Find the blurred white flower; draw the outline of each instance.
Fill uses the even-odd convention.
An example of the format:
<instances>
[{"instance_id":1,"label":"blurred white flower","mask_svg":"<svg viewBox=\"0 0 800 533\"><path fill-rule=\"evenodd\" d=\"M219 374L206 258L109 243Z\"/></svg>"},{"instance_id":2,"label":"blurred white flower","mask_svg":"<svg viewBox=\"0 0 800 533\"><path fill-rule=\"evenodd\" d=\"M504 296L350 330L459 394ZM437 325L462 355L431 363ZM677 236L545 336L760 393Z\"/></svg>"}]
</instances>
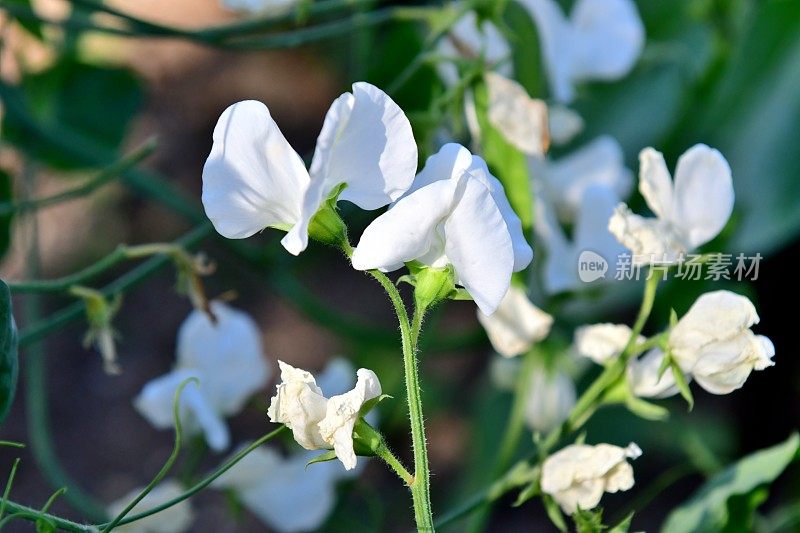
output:
<instances>
[{"instance_id":1,"label":"blurred white flower","mask_svg":"<svg viewBox=\"0 0 800 533\"><path fill-rule=\"evenodd\" d=\"M602 257L608 265L615 265L625 250L607 229L607 223L619 199L613 191L603 185L594 185L586 189L581 200L573 230L572 239L568 238L558 221L546 190L538 182L534 182L535 199L534 216L534 229L546 251L542 268L542 286L549 295L565 291L578 291L595 286L600 282L599 278L592 286L582 281L579 275L579 262L584 252L591 252ZM613 281L613 274L609 275L603 274L603 282Z\"/></svg>"},{"instance_id":2,"label":"blurred white flower","mask_svg":"<svg viewBox=\"0 0 800 533\"><path fill-rule=\"evenodd\" d=\"M563 222L570 223L575 221L579 213L583 212L582 205L585 194L590 187L603 186L614 194L618 200L627 198L631 191L633 180L632 171L625 166L623 150L618 141L608 136L601 136L555 161L529 158L531 174L534 179L542 183L548 196L555 205L557 219Z\"/></svg>"},{"instance_id":3,"label":"blurred white flower","mask_svg":"<svg viewBox=\"0 0 800 533\"><path fill-rule=\"evenodd\" d=\"M632 332L631 328L626 325L622 325L607 323L588 325L577 328L574 335L574 348L577 353L594 361L599 364L603 365L620 355L630 339ZM645 341L645 337L638 335L637 344Z\"/></svg>"},{"instance_id":4,"label":"blurred white flower","mask_svg":"<svg viewBox=\"0 0 800 533\"><path fill-rule=\"evenodd\" d=\"M228 447L230 438L224 417L238 413L252 394L266 385L271 373L263 353L258 327L249 315L219 302L211 302L211 309L218 321L214 324L204 312L194 310L179 329L177 344L177 363L174 370L147 383L134 402L136 409L155 427L162 429L173 427L173 401L175 392L180 383L191 377L198 378L199 384L189 384L184 388L180 403L181 422L187 434L203 432L211 448L219 452Z\"/></svg>"},{"instance_id":5,"label":"blurred white flower","mask_svg":"<svg viewBox=\"0 0 800 533\"><path fill-rule=\"evenodd\" d=\"M409 191L385 213L377 218L366 228L352 257L353 266L358 270L379 269L390 271L400 268L405 262L417 260L426 265L439 268L452 264L458 283L466 288L484 313L492 315L509 289L512 272L522 270L531 262L533 253L523 234L520 220L512 209L498 180L490 174L485 162L458 144L447 144L436 154L430 157Z\"/></svg>"},{"instance_id":6,"label":"blurred white flower","mask_svg":"<svg viewBox=\"0 0 800 533\"><path fill-rule=\"evenodd\" d=\"M477 318L486 331L487 335L495 350L504 357L512 357L527 352L535 343L540 341L548 335L553 322L553 317L536 307L528 298L524 290L512 284L494 314L486 315L481 310L477 310Z\"/></svg>"},{"instance_id":7,"label":"blurred white flower","mask_svg":"<svg viewBox=\"0 0 800 533\"><path fill-rule=\"evenodd\" d=\"M521 365L520 364L519 358L509 358L495 353L491 358L489 365L489 375L491 383L500 390L511 391L515 389Z\"/></svg>"},{"instance_id":8,"label":"blurred white flower","mask_svg":"<svg viewBox=\"0 0 800 533\"><path fill-rule=\"evenodd\" d=\"M763 370L775 363L771 360L775 353L774 345L767 337L753 333L749 328L760 321L753 304L745 297L728 291L715 291L701 295L670 332L668 342L674 359L685 373L690 373L702 388L713 394L726 394L741 387L753 370Z\"/></svg>"},{"instance_id":9,"label":"blurred white flower","mask_svg":"<svg viewBox=\"0 0 800 533\"><path fill-rule=\"evenodd\" d=\"M194 518L190 501L186 499L177 504L155 514L134 522L117 526L114 530L123 533L181 533L189 530ZM175 480L164 480L151 490L126 516L130 516L147 511L171 500L183 494L184 488ZM144 487L139 487L109 505L107 511L110 516L114 517L118 515L140 494Z\"/></svg>"},{"instance_id":10,"label":"blurred white flower","mask_svg":"<svg viewBox=\"0 0 800 533\"><path fill-rule=\"evenodd\" d=\"M636 396L644 398L653 398L660 399L672 396L679 392L672 369L668 367L661 376L658 375L663 361L664 352L656 347L638 358L631 358L627 366L627 377L631 392ZM686 376L687 382L691 380L691 376Z\"/></svg>"},{"instance_id":11,"label":"blurred white flower","mask_svg":"<svg viewBox=\"0 0 800 533\"><path fill-rule=\"evenodd\" d=\"M551 495L566 513L571 515L578 509L588 510L598 506L604 492L612 493L629 490L634 484L633 469L626 459L635 459L641 455L641 449L635 444L631 443L625 448L607 444L589 445L570 445L547 458L542 466L541 488L544 493Z\"/></svg>"},{"instance_id":12,"label":"blurred white flower","mask_svg":"<svg viewBox=\"0 0 800 533\"><path fill-rule=\"evenodd\" d=\"M293 433L295 440L306 449L334 449L338 458L348 470L355 468L357 461L352 441L353 428L359 417L361 407L369 400L381 396L381 388L377 376L369 369L359 369L357 373L357 382L353 389L345 393L326 398L310 373L279 361L281 372L281 382L277 386L277 394L272 397L268 413L271 422L285 424Z\"/></svg>"},{"instance_id":13,"label":"blurred white flower","mask_svg":"<svg viewBox=\"0 0 800 533\"><path fill-rule=\"evenodd\" d=\"M330 461L308 465L315 455L307 452L284 457L274 449L262 446L253 450L231 469L213 482L212 486L219 489L229 489L234 492L242 504L270 528L282 533L314 531L320 529L335 506L336 484L339 480L355 475L355 471L346 471L338 462Z\"/></svg>"},{"instance_id":14,"label":"blurred white flower","mask_svg":"<svg viewBox=\"0 0 800 533\"><path fill-rule=\"evenodd\" d=\"M662 154L651 148L644 149L640 154L640 177L639 190L657 218L645 218L635 214L624 204L619 205L609 223L609 229L619 241L632 251L634 259L638 264L654 262L669 263L677 261L682 254L689 252L711 240L724 228L732 212L734 200L731 170L725 158L716 150L699 143L687 151L679 158L673 183Z\"/></svg>"},{"instance_id":15,"label":"blurred white flower","mask_svg":"<svg viewBox=\"0 0 800 533\"><path fill-rule=\"evenodd\" d=\"M453 58L464 57L470 59L482 57L488 65L494 66L498 73L506 77L510 77L513 69L510 61L511 49L506 39L494 24L485 20L479 26L477 16L474 10L469 10L454 24L447 36L439 40L436 51L445 58ZM436 67L444 83L451 87L457 84L460 78L457 67L450 61L437 61Z\"/></svg>"},{"instance_id":16,"label":"blurred white flower","mask_svg":"<svg viewBox=\"0 0 800 533\"><path fill-rule=\"evenodd\" d=\"M573 110L563 105L555 104L548 105L548 119L550 138L553 144L558 145L562 145L568 143L583 131L585 125L581 116Z\"/></svg>"},{"instance_id":17,"label":"blurred white flower","mask_svg":"<svg viewBox=\"0 0 800 533\"><path fill-rule=\"evenodd\" d=\"M546 433L555 428L565 420L576 403L576 393L573 381L564 373L557 370L551 370L543 368L537 368L532 374L525 406L525 420L531 429L542 433Z\"/></svg>"},{"instance_id":18,"label":"blurred white flower","mask_svg":"<svg viewBox=\"0 0 800 533\"><path fill-rule=\"evenodd\" d=\"M264 104L254 101L243 101L229 107L221 116L214 131L212 149L203 171L203 202L207 215L219 233L228 238L246 238L270 226L287 231L282 243L289 252L297 255L307 247L309 223L326 198L341 184L347 185L339 197L367 210L378 209L399 198L412 183L417 164L417 150L409 121L399 107L383 91L365 82L353 83L353 93L344 93L334 101L325 118L310 169L306 170L301 158L289 145Z\"/></svg>"},{"instance_id":19,"label":"blurred white flower","mask_svg":"<svg viewBox=\"0 0 800 533\"><path fill-rule=\"evenodd\" d=\"M552 95L559 102L571 102L575 96L575 84L588 80L616 80L626 75L633 68L643 48L645 37L644 27L633 0L577 0L568 19L555 0L519 0L529 10L536 23Z\"/></svg>"},{"instance_id":20,"label":"blurred white flower","mask_svg":"<svg viewBox=\"0 0 800 533\"><path fill-rule=\"evenodd\" d=\"M224 8L234 11L252 14L258 14L267 17L277 17L286 14L300 2L300 0L222 0L221 2Z\"/></svg>"},{"instance_id":21,"label":"blurred white flower","mask_svg":"<svg viewBox=\"0 0 800 533\"><path fill-rule=\"evenodd\" d=\"M548 108L544 101L530 97L525 89L519 83L490 71L484 74L488 96L488 120L491 125L504 136L509 143L524 153L532 156L543 157L549 147L550 139L548 120Z\"/></svg>"}]
</instances>

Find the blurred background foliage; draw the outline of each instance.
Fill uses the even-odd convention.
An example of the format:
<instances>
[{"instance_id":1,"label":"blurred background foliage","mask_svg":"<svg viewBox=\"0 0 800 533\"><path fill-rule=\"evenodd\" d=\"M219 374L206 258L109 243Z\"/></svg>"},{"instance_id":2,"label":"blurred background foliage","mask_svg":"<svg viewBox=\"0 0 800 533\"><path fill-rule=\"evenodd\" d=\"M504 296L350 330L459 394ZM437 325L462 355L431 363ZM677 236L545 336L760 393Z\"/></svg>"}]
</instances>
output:
<instances>
[{"instance_id":1,"label":"blurred background foliage","mask_svg":"<svg viewBox=\"0 0 800 533\"><path fill-rule=\"evenodd\" d=\"M423 3L361 2L328 12L306 12L250 27L209 0L119 1L108 4L142 19L120 17L91 0L59 1L0 0L2 133L0 140L0 273L5 280L65 275L106 255L120 242L170 241L196 227L188 239L215 259L219 270L207 283L212 296L233 290L262 326L268 354L316 369L337 352L375 370L389 393L402 398L399 348L389 309L379 291L348 270L333 251L314 246L297 259L281 252L274 231L244 243L223 242L211 234L199 203L200 173L218 114L232 102L251 97L268 102L289 141L303 154L311 150L328 103L352 82L365 79L389 91L411 119L423 158L439 147L443 126L464 137L463 94L444 87L431 60L434 40L453 20L451 5L419 18L389 17L381 24L360 24L369 11L418 6ZM637 489L605 500L610 524L636 508L635 529L658 529L672 509L710 477L713 504L699 495L667 523L666 530L747 530L754 507L768 497L764 489L794 458L798 443L789 441L771 455L723 469L731 460L785 440L797 425L800 367L793 356L795 322L790 300L799 293L795 272L800 228L800 150L796 134L800 116L800 2L793 0L641 0L637 3L647 31L647 48L633 73L618 82L582 84L575 106L588 126L563 152L605 133L620 141L631 169L641 148L654 145L672 162L688 147L700 141L720 149L732 165L736 195L735 220L714 246L732 253L763 254L760 278L744 290L756 299L765 334L775 340L777 368L752 377L744 389L728 397L702 396L691 414L679 398L667 402L674 414L668 423L646 422L619 408L604 408L585 429L592 442L639 443L649 460L636 462ZM52 491L34 465L60 460L77 485L108 500L149 479L170 446L168 437L151 429L134 412L129 401L145 381L171 365L175 329L191 307L172 293L173 277L157 259L135 266L121 265L101 278L110 294L135 283L115 324L121 335L122 377L110 378L102 374L100 361L80 347L82 307L63 297L18 301L24 390L46 384L38 399L25 394L14 403L2 437L31 443L13 489L21 501L40 502ZM423 339L424 390L434 476L434 506L440 512L464 500L489 481L512 398L491 385L488 375L490 349L469 305L456 302L435 310ZM406 530L409 513L403 487L374 464L363 478L345 489L326 530ZM511 1L482 3L486 14L500 9L513 40L517 78L534 97L548 97L535 26L520 6ZM92 195L43 210L36 218L13 206L81 185L156 134L159 148L143 165L122 170L119 181L100 181ZM756 524L794 529L800 512L796 465L773 486ZM491 531L539 530L548 524L539 503L513 508L513 495L494 507ZM224 500L203 494L198 531L252 531L261 526L245 515L231 523ZM671 307L682 314L708 283L668 283L658 300L658 324L665 324ZM401 450L408 450L403 402L382 402L382 427ZM265 392L254 410L234 421L233 431L246 438L263 434ZM604 309L603 321L629 319L634 301ZM738 467L763 473L756 483L732 486ZM71 325L40 342L51 330L42 321L54 313ZM37 351L49 367L44 379L25 367ZM502 176L513 172L514 159L499 154L491 163ZM344 206L354 236L370 219ZM78 519L67 500L58 500L52 510ZM41 264L32 266L27 252L36 240ZM697 518L697 505L725 512ZM9 466L13 452L2 450L0 465ZM566 347L569 330L551 342ZM301 33L340 24L343 30ZM49 402L51 413L32 404Z\"/></svg>"}]
</instances>

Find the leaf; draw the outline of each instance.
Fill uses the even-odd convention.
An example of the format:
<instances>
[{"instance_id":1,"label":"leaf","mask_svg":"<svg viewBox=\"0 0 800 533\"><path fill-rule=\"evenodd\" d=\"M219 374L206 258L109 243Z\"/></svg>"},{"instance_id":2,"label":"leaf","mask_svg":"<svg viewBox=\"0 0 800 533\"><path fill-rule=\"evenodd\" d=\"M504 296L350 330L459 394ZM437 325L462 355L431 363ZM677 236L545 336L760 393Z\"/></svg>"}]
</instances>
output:
<instances>
[{"instance_id":1,"label":"leaf","mask_svg":"<svg viewBox=\"0 0 800 533\"><path fill-rule=\"evenodd\" d=\"M748 494L760 486L770 483L776 479L794 459L800 446L800 436L794 432L785 442L749 455L724 470L710 479L686 502L674 510L668 517L661 531L672 533L691 532L720 531L730 520L731 516L727 503L734 496ZM756 501L751 499L750 504Z\"/></svg>"},{"instance_id":2,"label":"leaf","mask_svg":"<svg viewBox=\"0 0 800 533\"><path fill-rule=\"evenodd\" d=\"M522 505L540 493L540 487L539 480L534 480L521 490L512 506L514 507L518 507Z\"/></svg>"},{"instance_id":3,"label":"leaf","mask_svg":"<svg viewBox=\"0 0 800 533\"><path fill-rule=\"evenodd\" d=\"M670 364L675 381L681 395L686 401L688 405L688 410L692 411L694 404L694 399L685 376L681 368L669 353L665 357L669 358Z\"/></svg>"},{"instance_id":4,"label":"leaf","mask_svg":"<svg viewBox=\"0 0 800 533\"><path fill-rule=\"evenodd\" d=\"M626 407L634 414L647 420L660 421L666 420L669 416L669 410L663 407L646 401L633 395L629 395L625 402Z\"/></svg>"},{"instance_id":5,"label":"leaf","mask_svg":"<svg viewBox=\"0 0 800 533\"><path fill-rule=\"evenodd\" d=\"M332 461L337 459L335 451L331 450L319 455L308 461L306 465L306 469L313 464Z\"/></svg>"},{"instance_id":6,"label":"leaf","mask_svg":"<svg viewBox=\"0 0 800 533\"><path fill-rule=\"evenodd\" d=\"M634 512L631 512L622 520L619 523L608 530L608 533L628 533L634 514Z\"/></svg>"},{"instance_id":7,"label":"leaf","mask_svg":"<svg viewBox=\"0 0 800 533\"><path fill-rule=\"evenodd\" d=\"M11 231L13 216L11 213L6 215L0 215L0 260L8 250L11 240ZM9 202L13 201L13 183L10 175L0 168L0 202Z\"/></svg>"},{"instance_id":8,"label":"leaf","mask_svg":"<svg viewBox=\"0 0 800 533\"><path fill-rule=\"evenodd\" d=\"M481 134L481 146L483 155L490 169L503 185L507 197L512 207L520 219L524 230L530 229L532 222L532 205L529 173L526 157L522 152L507 142L501 133L490 124L488 118L488 91L482 80L474 85L475 107Z\"/></svg>"},{"instance_id":9,"label":"leaf","mask_svg":"<svg viewBox=\"0 0 800 533\"><path fill-rule=\"evenodd\" d=\"M601 533L604 529L602 522L602 509L593 510L588 510L578 509L573 515L572 517L575 523L577 532L580 533Z\"/></svg>"},{"instance_id":10,"label":"leaf","mask_svg":"<svg viewBox=\"0 0 800 533\"><path fill-rule=\"evenodd\" d=\"M17 350L18 346L18 335L12 311L10 292L6 284L0 279L0 424L5 420L13 401L17 386L19 366Z\"/></svg>"},{"instance_id":11,"label":"leaf","mask_svg":"<svg viewBox=\"0 0 800 533\"><path fill-rule=\"evenodd\" d=\"M562 514L559 506L551 496L547 494L543 494L542 501L548 516L553 523L560 531L564 532L568 531L567 525Z\"/></svg>"}]
</instances>

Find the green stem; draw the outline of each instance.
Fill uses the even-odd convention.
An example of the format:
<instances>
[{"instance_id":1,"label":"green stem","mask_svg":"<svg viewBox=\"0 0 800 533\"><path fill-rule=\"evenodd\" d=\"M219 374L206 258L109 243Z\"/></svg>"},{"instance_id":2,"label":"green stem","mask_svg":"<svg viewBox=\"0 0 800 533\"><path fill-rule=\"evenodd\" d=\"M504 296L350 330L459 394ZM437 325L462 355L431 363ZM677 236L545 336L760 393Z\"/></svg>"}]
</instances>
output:
<instances>
[{"instance_id":1,"label":"green stem","mask_svg":"<svg viewBox=\"0 0 800 533\"><path fill-rule=\"evenodd\" d=\"M522 365L516 382L512 407L506 427L499 449L495 471L495 477L506 471L513 458L516 451L525 426L525 409L532 376L536 363L536 355L532 350L523 355Z\"/></svg>"},{"instance_id":2,"label":"green stem","mask_svg":"<svg viewBox=\"0 0 800 533\"><path fill-rule=\"evenodd\" d=\"M427 455L427 446L425 437L420 384L416 355L416 342L425 309L415 308L413 327L409 321L407 310L396 287L386 275L377 270L368 271L385 289L395 309L400 324L405 376L414 459L414 479L410 486L414 508L416 524L419 531L434 531L430 495L430 474Z\"/></svg>"},{"instance_id":3,"label":"green stem","mask_svg":"<svg viewBox=\"0 0 800 533\"><path fill-rule=\"evenodd\" d=\"M376 455L382 459L400 478L409 487L414 483L414 475L410 473L400 461L383 442L382 442L376 451Z\"/></svg>"},{"instance_id":4,"label":"green stem","mask_svg":"<svg viewBox=\"0 0 800 533\"><path fill-rule=\"evenodd\" d=\"M60 530L76 533L97 533L98 529L94 526L81 524L46 513L33 508L16 503L12 501L3 499L9 514L0 523L0 529L9 521L15 519L23 519L35 522L39 520L43 520L52 524Z\"/></svg>"},{"instance_id":5,"label":"green stem","mask_svg":"<svg viewBox=\"0 0 800 533\"><path fill-rule=\"evenodd\" d=\"M0 519L2 518L5 512L6 508L6 503L8 499L13 482L16 475L17 469L21 458L16 458L14 461L5 486L2 498L2 503L0 503Z\"/></svg>"}]
</instances>

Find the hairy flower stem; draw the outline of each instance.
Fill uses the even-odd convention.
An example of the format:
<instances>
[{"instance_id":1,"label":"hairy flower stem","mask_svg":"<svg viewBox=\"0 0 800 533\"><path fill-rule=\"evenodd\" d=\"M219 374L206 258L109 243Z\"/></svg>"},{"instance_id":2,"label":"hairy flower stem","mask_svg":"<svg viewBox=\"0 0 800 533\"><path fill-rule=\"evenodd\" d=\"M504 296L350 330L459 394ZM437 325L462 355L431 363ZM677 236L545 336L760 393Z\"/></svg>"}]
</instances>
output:
<instances>
[{"instance_id":1,"label":"hairy flower stem","mask_svg":"<svg viewBox=\"0 0 800 533\"><path fill-rule=\"evenodd\" d=\"M386 275L377 270L368 271L383 287L389 296L394 307L400 324L405 376L414 458L414 471L413 480L410 486L418 531L434 531L430 494L430 474L428 462L420 384L416 358L417 342L425 309L420 307L415 308L412 327L405 305L396 287Z\"/></svg>"}]
</instances>

